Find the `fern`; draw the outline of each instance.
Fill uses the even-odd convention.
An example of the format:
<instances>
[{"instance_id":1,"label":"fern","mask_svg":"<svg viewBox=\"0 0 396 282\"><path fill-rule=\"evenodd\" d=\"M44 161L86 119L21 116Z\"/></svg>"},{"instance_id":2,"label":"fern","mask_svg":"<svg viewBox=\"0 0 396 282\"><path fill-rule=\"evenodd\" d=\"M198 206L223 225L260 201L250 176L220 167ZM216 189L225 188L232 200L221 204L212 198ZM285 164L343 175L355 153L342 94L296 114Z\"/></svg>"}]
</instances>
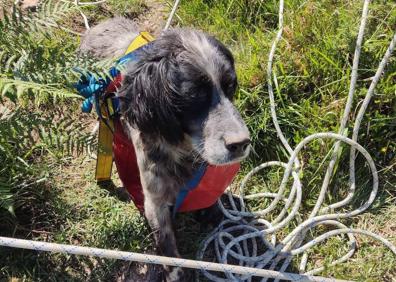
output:
<instances>
[{"instance_id":1,"label":"fern","mask_svg":"<svg viewBox=\"0 0 396 282\"><path fill-rule=\"evenodd\" d=\"M87 133L87 124L70 111L70 101L66 107L64 100L79 97L73 87L73 83L77 82L81 74L92 73L99 77L106 77L112 61L105 61L95 62L92 58L77 56L76 49L78 41L75 35L58 24L68 15L72 16L77 11L72 1L59 1L43 0L37 13L27 15L14 8L10 15L5 15L0 21L0 101L5 107L0 104L0 162L5 165L0 168L0 210L7 210L11 212L23 204L26 197L23 191L28 187L36 184L48 175L47 165L50 160L57 162L66 155L76 155L83 154L97 146L96 140Z\"/></svg>"},{"instance_id":2,"label":"fern","mask_svg":"<svg viewBox=\"0 0 396 282\"><path fill-rule=\"evenodd\" d=\"M14 8L11 15L4 15L4 19L0 20L0 90L1 96L6 96L14 99L22 99L22 101L33 101L39 104L51 98L68 97L77 97L73 88L73 83L77 81L81 72L95 71L99 76L106 76L110 65L110 61L95 62L92 58L78 56L75 50L78 41L73 34L68 33L58 24L65 16L73 13L77 9L71 1L44 1L40 7L38 13L25 15L20 11ZM76 72L78 66L80 72Z\"/></svg>"},{"instance_id":3,"label":"fern","mask_svg":"<svg viewBox=\"0 0 396 282\"><path fill-rule=\"evenodd\" d=\"M11 110L4 106L0 112L0 160L3 165L0 171L0 208L6 209L10 211L14 209L13 205L18 194L22 188L32 185L45 174L45 170L38 160L47 156L51 156L56 159L65 155L77 155L85 153L93 146L96 147L96 140L89 135L87 131L87 122L81 121L77 119L69 113L64 113L61 108L55 109L50 113L46 112L40 114L32 112L19 108Z\"/></svg>"},{"instance_id":4,"label":"fern","mask_svg":"<svg viewBox=\"0 0 396 282\"><path fill-rule=\"evenodd\" d=\"M18 100L26 100L30 96L35 98L35 101L38 105L44 102L47 102L50 97L55 100L59 98L61 99L68 98L79 98L80 96L75 93L71 92L70 89L64 88L64 86L60 84L42 84L31 81L27 81L16 79L12 79L0 76L0 88L1 94L0 98L3 96L8 98L15 102ZM28 95L33 93L35 95Z\"/></svg>"}]
</instances>

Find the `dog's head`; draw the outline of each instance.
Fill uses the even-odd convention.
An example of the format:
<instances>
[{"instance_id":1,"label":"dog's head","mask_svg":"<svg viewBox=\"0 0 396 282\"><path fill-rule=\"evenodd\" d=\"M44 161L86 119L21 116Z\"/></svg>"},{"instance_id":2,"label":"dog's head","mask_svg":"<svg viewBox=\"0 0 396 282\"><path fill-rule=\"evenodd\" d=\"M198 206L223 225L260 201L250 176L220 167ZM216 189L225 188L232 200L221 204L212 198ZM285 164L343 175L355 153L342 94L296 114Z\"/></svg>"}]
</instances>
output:
<instances>
[{"instance_id":1,"label":"dog's head","mask_svg":"<svg viewBox=\"0 0 396 282\"><path fill-rule=\"evenodd\" d=\"M213 37L197 31L181 29L167 30L147 48L138 55L139 59L128 66L119 93L123 115L127 121L145 135L163 139L172 144L178 144L182 142L190 142L194 153L210 164L217 165L238 162L247 156L250 148L249 132L239 113L232 103L233 98L237 85L237 81L232 54L225 46Z\"/></svg>"}]
</instances>

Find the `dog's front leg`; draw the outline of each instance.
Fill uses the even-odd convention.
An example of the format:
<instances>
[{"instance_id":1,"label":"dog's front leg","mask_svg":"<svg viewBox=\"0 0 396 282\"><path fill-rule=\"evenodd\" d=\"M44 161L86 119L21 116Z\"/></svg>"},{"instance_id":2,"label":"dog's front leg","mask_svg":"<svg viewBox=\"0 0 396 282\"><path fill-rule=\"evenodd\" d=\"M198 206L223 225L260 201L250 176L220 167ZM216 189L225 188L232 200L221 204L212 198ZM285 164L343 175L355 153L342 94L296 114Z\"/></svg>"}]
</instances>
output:
<instances>
[{"instance_id":1,"label":"dog's front leg","mask_svg":"<svg viewBox=\"0 0 396 282\"><path fill-rule=\"evenodd\" d=\"M162 196L158 196L158 194L147 193L148 195L145 194L145 200L144 205L145 211L145 215L154 234L155 240L160 254L169 257L180 257L177 249L175 236L172 225L171 213L169 207ZM166 281L173 282L180 281L184 281L184 274L182 268L176 267L165 266Z\"/></svg>"}]
</instances>

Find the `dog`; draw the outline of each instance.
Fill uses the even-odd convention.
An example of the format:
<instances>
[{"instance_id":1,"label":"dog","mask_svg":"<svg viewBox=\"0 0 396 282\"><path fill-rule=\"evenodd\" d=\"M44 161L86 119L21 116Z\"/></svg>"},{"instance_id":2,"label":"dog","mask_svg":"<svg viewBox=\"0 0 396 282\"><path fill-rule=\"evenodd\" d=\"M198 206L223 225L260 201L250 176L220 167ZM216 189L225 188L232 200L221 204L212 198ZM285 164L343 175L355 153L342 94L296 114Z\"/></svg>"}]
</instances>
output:
<instances>
[{"instance_id":1,"label":"dog","mask_svg":"<svg viewBox=\"0 0 396 282\"><path fill-rule=\"evenodd\" d=\"M190 29L170 29L162 32L150 47L141 52L138 60L128 63L123 72L123 79L117 94L120 100L121 112L120 121L125 132L134 145L144 194L144 214L154 234L158 250L161 255L172 257L180 257L176 244L170 208L173 204L181 186L192 177L194 170L202 163L219 166L240 162L248 156L250 149L250 137L248 129L236 107L232 103L237 87L237 78L232 54L222 43L213 37L202 32ZM112 58L122 56L130 43L138 34L139 27L131 20L117 17L101 23L91 29L83 36L79 49L81 54L89 54L98 58ZM183 269L166 267L165 271L166 281L185 281Z\"/></svg>"}]
</instances>

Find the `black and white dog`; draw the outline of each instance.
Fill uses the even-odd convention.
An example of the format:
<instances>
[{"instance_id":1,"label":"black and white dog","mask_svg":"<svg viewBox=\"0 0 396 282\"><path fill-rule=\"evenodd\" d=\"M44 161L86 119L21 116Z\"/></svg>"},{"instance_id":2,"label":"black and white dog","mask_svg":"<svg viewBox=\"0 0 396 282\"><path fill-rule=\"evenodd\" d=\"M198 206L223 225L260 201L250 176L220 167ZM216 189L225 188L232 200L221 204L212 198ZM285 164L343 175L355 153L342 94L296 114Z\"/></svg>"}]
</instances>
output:
<instances>
[{"instance_id":1,"label":"black and white dog","mask_svg":"<svg viewBox=\"0 0 396 282\"><path fill-rule=\"evenodd\" d=\"M172 225L172 220L169 206L174 204L181 185L190 178L195 168L202 162L214 165L222 165L238 162L247 157L250 149L249 132L239 113L232 103L233 97L237 87L237 81L232 54L225 46L213 37L194 30L184 29L171 29L164 32L139 56L139 60L128 63L123 75L122 85L117 94L120 98L122 111L121 116L122 126L135 147L143 190L145 215L154 232L159 251L164 256L179 257ZM138 28L134 22L118 17L104 22L89 30L83 38L79 52L88 53L100 58L122 56L130 43L138 34ZM166 268L166 281L183 281L183 271L179 268Z\"/></svg>"}]
</instances>

